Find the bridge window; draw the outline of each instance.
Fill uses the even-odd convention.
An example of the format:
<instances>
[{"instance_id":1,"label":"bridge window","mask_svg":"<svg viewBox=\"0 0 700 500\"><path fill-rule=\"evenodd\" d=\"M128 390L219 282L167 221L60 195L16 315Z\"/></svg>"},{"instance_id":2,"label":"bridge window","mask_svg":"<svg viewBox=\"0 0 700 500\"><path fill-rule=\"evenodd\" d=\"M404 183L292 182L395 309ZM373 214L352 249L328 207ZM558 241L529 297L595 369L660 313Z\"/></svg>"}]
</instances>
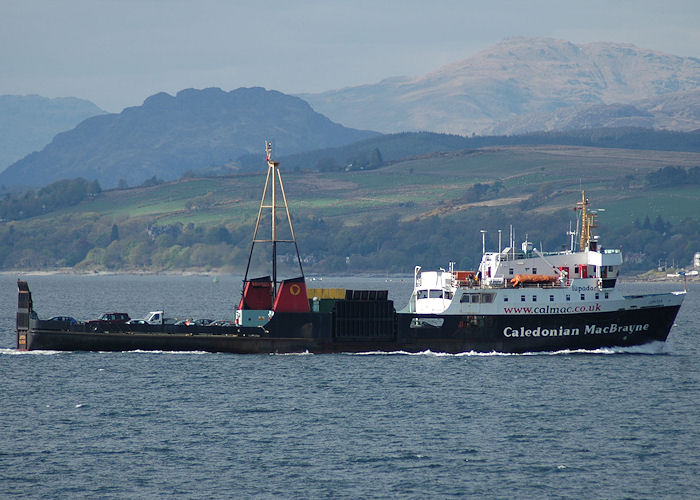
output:
<instances>
[{"instance_id":1,"label":"bridge window","mask_svg":"<svg viewBox=\"0 0 700 500\"><path fill-rule=\"evenodd\" d=\"M432 298L443 298L443 292L444 291L440 290L431 289L429 292L429 297Z\"/></svg>"},{"instance_id":2,"label":"bridge window","mask_svg":"<svg viewBox=\"0 0 700 500\"><path fill-rule=\"evenodd\" d=\"M552 302L554 302L554 295L550 295L549 297L549 301Z\"/></svg>"},{"instance_id":3,"label":"bridge window","mask_svg":"<svg viewBox=\"0 0 700 500\"><path fill-rule=\"evenodd\" d=\"M481 296L481 302L484 303L492 303L494 298L494 294L488 293L482 293Z\"/></svg>"},{"instance_id":4,"label":"bridge window","mask_svg":"<svg viewBox=\"0 0 700 500\"><path fill-rule=\"evenodd\" d=\"M526 296L525 295L521 295L521 302L525 302L526 298Z\"/></svg>"},{"instance_id":5,"label":"bridge window","mask_svg":"<svg viewBox=\"0 0 700 500\"><path fill-rule=\"evenodd\" d=\"M537 296L535 295L532 296L532 301L535 302L537 301Z\"/></svg>"}]
</instances>

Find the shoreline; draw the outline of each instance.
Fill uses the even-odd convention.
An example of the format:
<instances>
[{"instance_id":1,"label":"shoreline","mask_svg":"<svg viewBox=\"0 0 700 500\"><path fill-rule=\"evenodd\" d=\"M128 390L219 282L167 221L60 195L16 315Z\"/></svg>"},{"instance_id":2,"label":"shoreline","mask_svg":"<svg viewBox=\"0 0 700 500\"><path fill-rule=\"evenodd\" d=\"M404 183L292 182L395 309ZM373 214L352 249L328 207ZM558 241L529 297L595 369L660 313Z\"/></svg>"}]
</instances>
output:
<instances>
[{"instance_id":1,"label":"shoreline","mask_svg":"<svg viewBox=\"0 0 700 500\"><path fill-rule=\"evenodd\" d=\"M168 270L164 271L132 270L121 271L117 270L112 271L100 270L85 271L68 268L49 270L22 270L0 271L0 276L57 276L61 275L88 276L100 277L105 276L197 276L212 277L226 275L236 276L235 272L225 268L206 271L190 270ZM624 275L619 277L618 281L624 283L668 283L679 282L700 283L700 276L674 277L669 277L660 273L650 276L648 272L636 275ZM394 274L365 272L359 273L347 273L307 274L306 277L311 281L315 281L319 278L338 278L342 277L365 278L406 279L412 279L412 275L405 273Z\"/></svg>"},{"instance_id":2,"label":"shoreline","mask_svg":"<svg viewBox=\"0 0 700 500\"><path fill-rule=\"evenodd\" d=\"M184 277L191 276L218 277L216 276L242 276L243 273L238 274L229 269L215 269L207 271L186 270L176 271L172 270L164 271L79 271L68 268L63 269L45 270L10 271L0 271L0 276L15 276L19 277L26 276L92 276L96 277L107 276L180 276ZM375 278L391 280L398 280L413 279L413 275L407 273L395 274L364 272L360 273L312 273L304 274L308 282L321 281L327 278Z\"/></svg>"}]
</instances>

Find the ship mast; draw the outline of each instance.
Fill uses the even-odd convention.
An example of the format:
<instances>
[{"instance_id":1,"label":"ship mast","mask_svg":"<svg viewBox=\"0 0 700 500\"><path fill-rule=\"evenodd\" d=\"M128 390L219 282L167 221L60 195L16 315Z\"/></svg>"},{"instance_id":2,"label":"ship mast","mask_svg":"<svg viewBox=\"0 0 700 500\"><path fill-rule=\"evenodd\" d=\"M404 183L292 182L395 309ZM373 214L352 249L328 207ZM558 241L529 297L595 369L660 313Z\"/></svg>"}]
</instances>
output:
<instances>
[{"instance_id":1,"label":"ship mast","mask_svg":"<svg viewBox=\"0 0 700 500\"><path fill-rule=\"evenodd\" d=\"M260 204L248 261L245 274L244 281L248 281L248 276L254 249L256 243L272 243L272 273L273 295L277 293L277 243L294 243L298 265L303 279L303 269L292 223L282 179L279 164L271 159L272 145L269 141L265 141L266 160L268 165L267 177ZM290 240L278 238L277 209L284 211L291 236ZM258 238L259 231L262 219L268 216L262 211L268 208L271 226L271 232L270 239ZM278 189L281 194L282 204L279 204Z\"/></svg>"},{"instance_id":2,"label":"ship mast","mask_svg":"<svg viewBox=\"0 0 700 500\"><path fill-rule=\"evenodd\" d=\"M591 238L591 229L598 227L597 214L594 212L588 212L588 206L589 202L585 195L585 191L581 190L582 198L580 202L577 202L576 210L581 210L581 226L580 245L579 250L583 251L588 248Z\"/></svg>"}]
</instances>

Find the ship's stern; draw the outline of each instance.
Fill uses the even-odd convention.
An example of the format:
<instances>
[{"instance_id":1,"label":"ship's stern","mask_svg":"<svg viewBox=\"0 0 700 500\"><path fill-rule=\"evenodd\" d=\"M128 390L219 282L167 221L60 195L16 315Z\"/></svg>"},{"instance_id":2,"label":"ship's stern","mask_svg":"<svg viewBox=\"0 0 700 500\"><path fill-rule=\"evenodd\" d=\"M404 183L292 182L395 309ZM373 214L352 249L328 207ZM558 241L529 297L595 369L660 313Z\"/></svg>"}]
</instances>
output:
<instances>
[{"instance_id":1,"label":"ship's stern","mask_svg":"<svg viewBox=\"0 0 700 500\"><path fill-rule=\"evenodd\" d=\"M18 304L16 316L16 348L19 350L29 350L30 346L29 339L29 326L30 318L33 313L33 304L30 290L26 281L18 280Z\"/></svg>"}]
</instances>

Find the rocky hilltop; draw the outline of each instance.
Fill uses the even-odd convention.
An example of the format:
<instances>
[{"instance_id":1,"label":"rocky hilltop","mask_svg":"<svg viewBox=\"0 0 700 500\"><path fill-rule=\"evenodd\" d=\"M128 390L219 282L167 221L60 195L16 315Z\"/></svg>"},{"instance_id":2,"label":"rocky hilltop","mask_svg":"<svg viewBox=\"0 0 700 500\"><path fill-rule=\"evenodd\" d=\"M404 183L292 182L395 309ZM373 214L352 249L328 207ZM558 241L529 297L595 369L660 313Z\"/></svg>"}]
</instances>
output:
<instances>
[{"instance_id":1,"label":"rocky hilltop","mask_svg":"<svg viewBox=\"0 0 700 500\"><path fill-rule=\"evenodd\" d=\"M684 97L684 93L700 89L700 60L675 56L637 47L629 44L602 43L576 44L567 41L545 38L510 38L467 59L450 64L428 74L412 78L391 78L378 83L315 94L302 95L316 110L348 126L378 130L384 132L427 130L460 134L510 132L507 122L518 123L518 132L542 130L543 115L574 107L580 112L587 106L622 105L673 94L670 102ZM700 126L694 117L689 124L685 118L683 130L691 130ZM652 111L648 110L650 119L645 122L651 126L659 126ZM532 127L517 119L532 114ZM549 119L551 129L560 128L555 115ZM662 125L670 125L674 118L666 115ZM628 111L612 108L613 114ZM657 106L665 107L666 103L657 101Z\"/></svg>"},{"instance_id":2,"label":"rocky hilltop","mask_svg":"<svg viewBox=\"0 0 700 500\"><path fill-rule=\"evenodd\" d=\"M164 180L178 179L185 171L226 164L234 165L237 158L253 153L258 153L264 166L264 140L273 140L276 155L291 154L314 149L343 145L373 136L375 132L353 130L333 122L315 111L300 98L261 88L241 88L228 92L215 87L202 90L186 89L173 96L164 92L151 96L140 106L127 108L118 114L106 114L87 119L71 130L57 135L49 145L13 164L0 174L0 183L9 186L43 186L60 179L82 177L89 180L97 179L103 187L114 187L123 180L132 187L154 177Z\"/></svg>"}]
</instances>

